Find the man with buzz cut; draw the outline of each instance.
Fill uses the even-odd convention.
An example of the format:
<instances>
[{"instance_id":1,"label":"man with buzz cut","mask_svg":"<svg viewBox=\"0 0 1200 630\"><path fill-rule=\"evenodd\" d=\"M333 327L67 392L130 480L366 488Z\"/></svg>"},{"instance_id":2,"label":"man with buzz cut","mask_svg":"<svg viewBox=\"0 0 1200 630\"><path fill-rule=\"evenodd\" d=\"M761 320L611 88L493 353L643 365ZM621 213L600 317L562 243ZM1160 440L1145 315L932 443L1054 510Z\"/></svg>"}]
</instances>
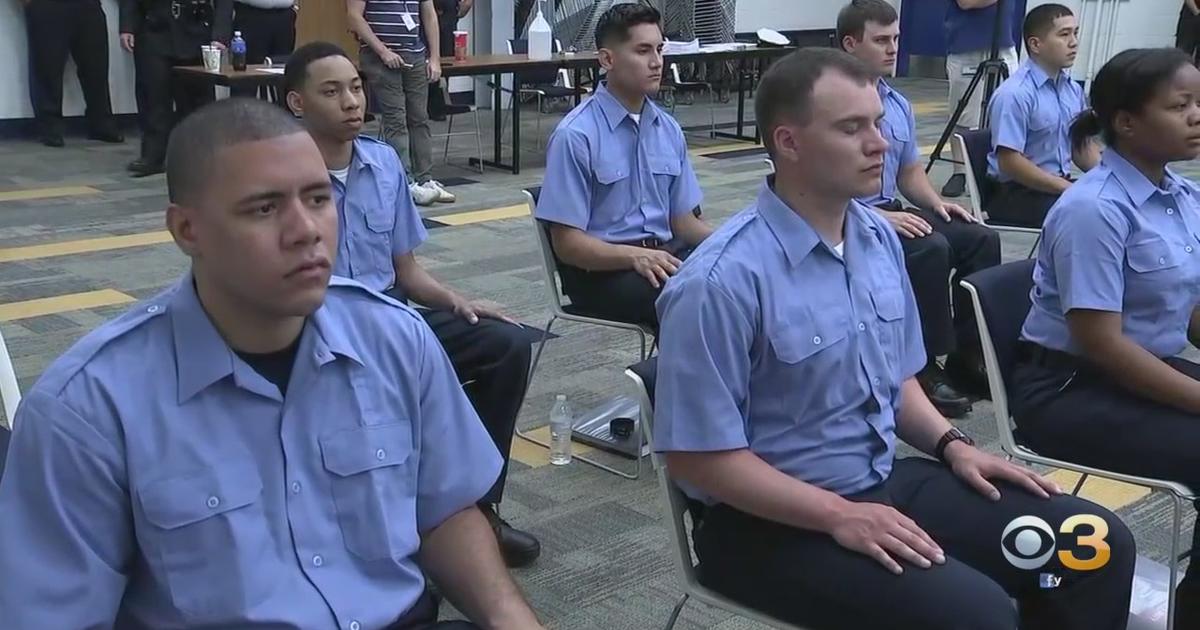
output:
<instances>
[{"instance_id":1,"label":"man with buzz cut","mask_svg":"<svg viewBox=\"0 0 1200 630\"><path fill-rule=\"evenodd\" d=\"M981 394L987 390L975 319L969 297L959 284L960 278L1000 263L1000 238L995 231L976 222L972 214L956 204L945 201L937 193L920 164L915 117L910 102L885 80L894 75L900 34L899 19L895 8L884 0L853 0L838 13L837 32L841 47L867 65L876 75L876 86L885 111L881 126L888 143L879 190L857 199L878 212L895 230L904 249L906 269L917 302L928 363L917 376L934 405L946 417L962 417L972 408L963 391ZM947 356L945 370L936 360ZM946 283L953 287L953 301ZM916 206L906 205L901 196Z\"/></svg>"},{"instance_id":2,"label":"man with buzz cut","mask_svg":"<svg viewBox=\"0 0 1200 630\"><path fill-rule=\"evenodd\" d=\"M21 401L0 490L0 624L6 630L109 628L128 630L184 628L391 630L538 630L542 627L507 571L488 522L475 505L499 475L503 463L456 379L453 367L425 322L411 309L352 280L332 277L339 219L328 174L318 146L300 123L274 104L234 97L200 108L175 127L167 147L167 228L191 266L173 285L88 334L49 366ZM438 603L430 584L470 621L438 622Z\"/></svg>"}]
</instances>

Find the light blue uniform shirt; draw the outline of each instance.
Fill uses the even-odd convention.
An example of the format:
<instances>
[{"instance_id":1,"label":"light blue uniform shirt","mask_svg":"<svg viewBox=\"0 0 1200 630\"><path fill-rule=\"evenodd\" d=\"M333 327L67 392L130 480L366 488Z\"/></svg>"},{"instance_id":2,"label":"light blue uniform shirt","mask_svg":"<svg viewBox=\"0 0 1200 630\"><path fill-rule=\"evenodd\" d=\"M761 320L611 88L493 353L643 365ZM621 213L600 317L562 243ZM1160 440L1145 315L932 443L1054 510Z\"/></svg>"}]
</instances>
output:
<instances>
[{"instance_id":1,"label":"light blue uniform shirt","mask_svg":"<svg viewBox=\"0 0 1200 630\"><path fill-rule=\"evenodd\" d=\"M847 211L843 258L764 184L754 205L731 218L697 249L667 284L656 305L662 325L656 391L654 446L659 451L711 452L747 448L778 470L798 479L845 496L865 490L889 478L894 460L896 417L902 383L926 365L919 319L905 267L902 247L893 229L876 212L854 201ZM684 488L694 498L712 502L695 488Z\"/></svg>"},{"instance_id":2,"label":"light blue uniform shirt","mask_svg":"<svg viewBox=\"0 0 1200 630\"><path fill-rule=\"evenodd\" d=\"M671 218L681 213L690 212L700 205L703 196L696 176L691 166L683 133L677 122L647 98L643 107L640 122L636 122L625 107L602 84L593 96L570 112L559 124L548 143L546 173L535 215L539 219L574 227L606 242L622 243L654 238L667 242L672 239Z\"/></svg>"},{"instance_id":3,"label":"light blue uniform shirt","mask_svg":"<svg viewBox=\"0 0 1200 630\"><path fill-rule=\"evenodd\" d=\"M890 203L899 197L898 178L901 170L919 160L915 118L909 101L880 78L878 82L878 91L884 110L881 132L889 144L884 156L883 171L881 178L881 189L879 193L868 197L859 197L859 201L869 206L877 206Z\"/></svg>"},{"instance_id":4,"label":"light blue uniform shirt","mask_svg":"<svg viewBox=\"0 0 1200 630\"><path fill-rule=\"evenodd\" d=\"M75 629L262 628L373 630L386 626L412 606L426 585L415 558L423 534L478 500L496 481L502 463L432 332L413 311L348 280L333 278L323 305L308 319L300 339L286 398L228 347L202 308L189 275L177 285L87 335L51 365L21 402L0 496L0 625L7 630Z\"/></svg>"},{"instance_id":5,"label":"light blue uniform shirt","mask_svg":"<svg viewBox=\"0 0 1200 630\"><path fill-rule=\"evenodd\" d=\"M1002 182L1011 181L998 168L997 147L1004 147L1020 152L1041 169L1053 175L1064 176L1070 173L1072 156L1069 129L1072 121L1088 106L1082 89L1065 69L1053 80L1033 60L1026 60L1017 71L996 90L989 105L989 116L992 138L992 149L988 158L988 174Z\"/></svg>"},{"instance_id":6,"label":"light blue uniform shirt","mask_svg":"<svg viewBox=\"0 0 1200 630\"><path fill-rule=\"evenodd\" d=\"M394 149L388 144L360 136L354 140L354 152L346 184L331 176L339 220L337 252L333 267L333 274L353 279L376 291L382 292L392 288L395 282L394 256L403 255L415 250L428 237L420 215L412 200L405 171Z\"/></svg>"},{"instance_id":7,"label":"light blue uniform shirt","mask_svg":"<svg viewBox=\"0 0 1200 630\"><path fill-rule=\"evenodd\" d=\"M1189 318L1200 299L1200 188L1169 171L1160 188L1111 148L1104 152L1100 165L1087 173L1061 196L1047 216L1034 273L1033 307L1023 326L1022 338L1049 348L1082 355L1080 347L1071 339L1065 316L1070 310L1083 309L1121 313L1122 333L1158 357L1174 356L1186 347Z\"/></svg>"}]
</instances>

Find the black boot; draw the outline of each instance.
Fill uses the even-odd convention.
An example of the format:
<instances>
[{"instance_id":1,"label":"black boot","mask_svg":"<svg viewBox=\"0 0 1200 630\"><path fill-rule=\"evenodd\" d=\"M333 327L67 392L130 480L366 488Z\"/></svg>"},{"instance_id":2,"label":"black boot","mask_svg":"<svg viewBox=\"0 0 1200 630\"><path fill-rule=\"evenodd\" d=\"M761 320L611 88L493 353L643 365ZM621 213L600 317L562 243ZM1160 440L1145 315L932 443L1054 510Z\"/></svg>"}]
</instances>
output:
<instances>
[{"instance_id":1,"label":"black boot","mask_svg":"<svg viewBox=\"0 0 1200 630\"><path fill-rule=\"evenodd\" d=\"M511 568L521 568L533 563L540 555L541 548L540 543L535 537L528 533L514 528L496 513L494 506L490 505L479 505L478 507L487 519L495 534L503 558L507 566Z\"/></svg>"},{"instance_id":2,"label":"black boot","mask_svg":"<svg viewBox=\"0 0 1200 630\"><path fill-rule=\"evenodd\" d=\"M964 194L966 185L965 175L961 173L954 173L944 186L941 192L943 197L956 198Z\"/></svg>"},{"instance_id":3,"label":"black boot","mask_svg":"<svg viewBox=\"0 0 1200 630\"><path fill-rule=\"evenodd\" d=\"M917 375L918 381L933 404L942 415L948 418L960 418L970 412L972 408L970 400L949 384L944 374L935 361L931 361L929 365Z\"/></svg>"}]
</instances>

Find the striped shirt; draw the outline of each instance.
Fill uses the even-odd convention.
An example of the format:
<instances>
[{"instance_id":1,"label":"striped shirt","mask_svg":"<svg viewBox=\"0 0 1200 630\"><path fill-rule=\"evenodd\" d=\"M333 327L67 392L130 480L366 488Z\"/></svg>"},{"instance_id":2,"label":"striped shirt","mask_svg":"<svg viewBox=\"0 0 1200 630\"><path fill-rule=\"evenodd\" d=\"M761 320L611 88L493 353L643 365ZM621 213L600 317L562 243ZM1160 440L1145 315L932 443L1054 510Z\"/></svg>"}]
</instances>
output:
<instances>
[{"instance_id":1,"label":"striped shirt","mask_svg":"<svg viewBox=\"0 0 1200 630\"><path fill-rule=\"evenodd\" d=\"M364 18L372 31L388 49L394 52L423 53L427 50L421 34L420 23L420 5L430 0L366 0ZM406 13L410 16L414 27L410 30L406 25L404 18Z\"/></svg>"}]
</instances>

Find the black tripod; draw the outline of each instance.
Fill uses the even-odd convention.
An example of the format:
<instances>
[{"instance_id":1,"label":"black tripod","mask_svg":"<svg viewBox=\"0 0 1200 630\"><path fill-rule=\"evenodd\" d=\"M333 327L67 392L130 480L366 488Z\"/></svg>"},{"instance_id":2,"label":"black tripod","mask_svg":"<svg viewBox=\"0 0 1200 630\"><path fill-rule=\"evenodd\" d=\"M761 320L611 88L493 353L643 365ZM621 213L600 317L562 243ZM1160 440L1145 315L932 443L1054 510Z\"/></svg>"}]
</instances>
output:
<instances>
[{"instance_id":1,"label":"black tripod","mask_svg":"<svg viewBox=\"0 0 1200 630\"><path fill-rule=\"evenodd\" d=\"M1008 65L1000 58L999 44L1008 0L998 0L989 57L978 65L972 78L943 131L936 145L925 170L927 174L936 162L943 159L942 152L949 139L954 132L962 115L979 85L983 80L985 89L981 105L980 128L986 128L989 124L989 110L988 105L996 89L1009 75ZM947 160L957 163L955 160Z\"/></svg>"}]
</instances>

